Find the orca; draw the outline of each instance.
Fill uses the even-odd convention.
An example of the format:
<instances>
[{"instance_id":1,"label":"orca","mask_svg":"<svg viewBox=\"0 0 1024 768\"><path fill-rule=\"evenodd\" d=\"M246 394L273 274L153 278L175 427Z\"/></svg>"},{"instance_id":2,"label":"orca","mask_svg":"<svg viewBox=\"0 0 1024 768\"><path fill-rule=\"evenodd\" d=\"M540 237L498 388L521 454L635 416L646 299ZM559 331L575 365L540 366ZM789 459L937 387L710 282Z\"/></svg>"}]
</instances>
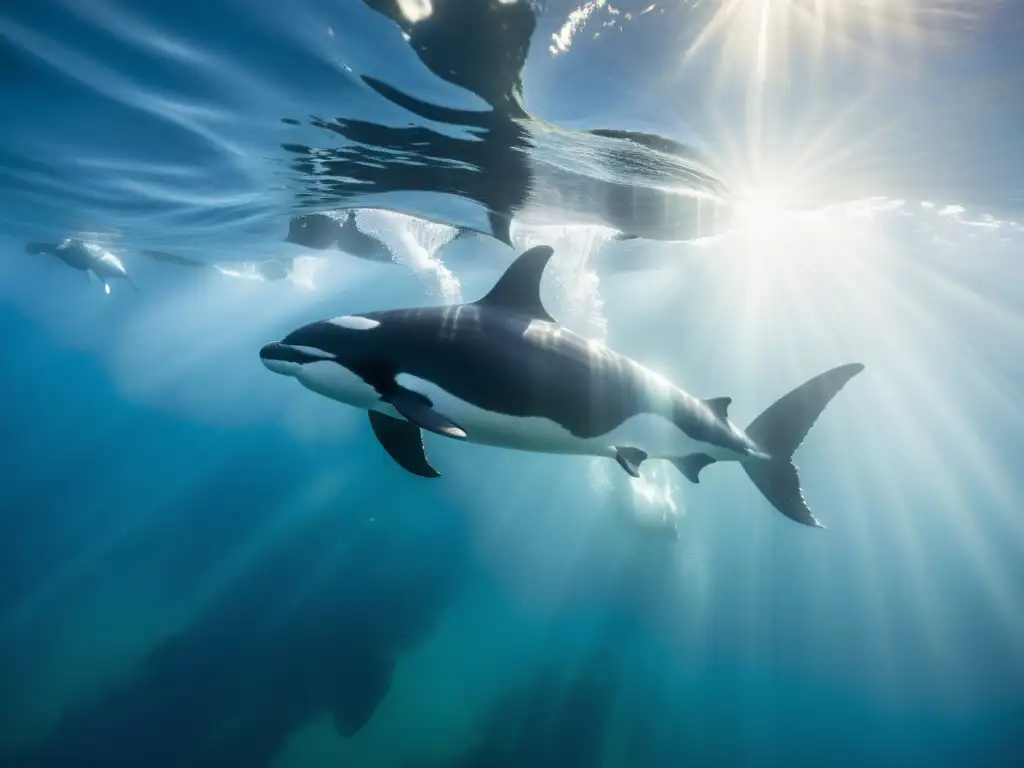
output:
<instances>
[{"instance_id":1,"label":"orca","mask_svg":"<svg viewBox=\"0 0 1024 768\"><path fill-rule=\"evenodd\" d=\"M491 236L489 232L458 226L434 219L416 215L398 209L381 206L362 206L358 208L346 208L336 211L344 217L323 213L306 214L294 217L290 220L285 242L316 250L336 249L361 259L385 263L398 263L391 248L380 238L359 228L356 218L357 211L382 211L432 222L457 229L451 240L467 238L474 235Z\"/></svg>"},{"instance_id":2,"label":"orca","mask_svg":"<svg viewBox=\"0 0 1024 768\"><path fill-rule=\"evenodd\" d=\"M404 469L423 478L440 476L427 458L422 439L423 430L458 440L540 453L612 457L631 476L638 477L641 464L647 459L667 459L690 481L697 484L702 469L717 462L737 461L767 500L786 516L808 526L822 527L804 499L792 456L825 406L864 365L855 362L819 374L777 401L743 430L728 420L729 397L696 398L634 361L559 326L540 301L540 282L554 249L540 245L521 254L483 299L463 305L398 309L343 316L310 323L261 348L260 358L270 371L293 377L313 392L369 412L370 427L387 453Z\"/></svg>"},{"instance_id":3,"label":"orca","mask_svg":"<svg viewBox=\"0 0 1024 768\"><path fill-rule=\"evenodd\" d=\"M89 280L95 275L104 286L106 293L110 294L109 279L124 279L136 291L140 290L128 274L123 264L117 256L97 246L72 238L68 238L58 244L37 242L26 243L25 250L29 255L45 254L55 256L71 268L84 272Z\"/></svg>"},{"instance_id":4,"label":"orca","mask_svg":"<svg viewBox=\"0 0 1024 768\"><path fill-rule=\"evenodd\" d=\"M334 248L366 260L388 263L395 261L390 248L378 238L364 232L357 226L354 209L347 209L343 218L338 218L322 213L309 214L295 217L291 219L285 241L312 249L323 250Z\"/></svg>"},{"instance_id":5,"label":"orca","mask_svg":"<svg viewBox=\"0 0 1024 768\"><path fill-rule=\"evenodd\" d=\"M228 277L272 281L284 280L292 277L295 271L295 260L291 258L274 258L257 261L251 261L232 263L210 263L173 254L158 250L149 249L140 251L142 254L159 262L190 268L206 268L213 269Z\"/></svg>"}]
</instances>

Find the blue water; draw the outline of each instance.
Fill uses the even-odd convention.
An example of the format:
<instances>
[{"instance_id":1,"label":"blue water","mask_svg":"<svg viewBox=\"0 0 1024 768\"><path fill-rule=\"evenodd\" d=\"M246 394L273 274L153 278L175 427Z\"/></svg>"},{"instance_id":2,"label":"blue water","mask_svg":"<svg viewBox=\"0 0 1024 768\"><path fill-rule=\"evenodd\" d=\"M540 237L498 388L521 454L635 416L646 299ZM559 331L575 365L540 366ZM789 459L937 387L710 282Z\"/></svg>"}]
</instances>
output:
<instances>
[{"instance_id":1,"label":"blue water","mask_svg":"<svg viewBox=\"0 0 1024 768\"><path fill-rule=\"evenodd\" d=\"M0 481L0 766L313 766L1014 765L1024 760L1024 479L1024 361L1024 187L1021 14L1014 4L785 2L547 3L533 11L519 97L498 103L464 87L499 77L510 26L491 39L481 16L429 50L464 54L462 69L434 71L377 0L137 2L37 0L0 9L0 328L3 334ZM828 530L805 529L775 512L736 466L709 467L695 486L660 461L632 480L610 460L536 455L426 438L439 481L406 475L380 450L360 413L305 391L259 364L259 347L314 319L386 307L471 301L485 293L518 251L538 243L557 249L542 296L558 321L641 361L697 396L732 396L731 418L742 426L807 377L851 360L867 365L821 416L796 456L808 501ZM395 265L284 242L292 216L345 208L395 251ZM26 255L24 243L76 237L118 254L140 291L114 279L107 291L51 257ZM458 226L487 233L494 210L510 214L513 249L483 234L453 239ZM261 280L254 264L294 258L286 280ZM192 259L195 270L147 258L149 248ZM650 528L674 520L677 540ZM455 6L434 0L436 19ZM635 131L632 139L587 131Z\"/></svg>"}]
</instances>

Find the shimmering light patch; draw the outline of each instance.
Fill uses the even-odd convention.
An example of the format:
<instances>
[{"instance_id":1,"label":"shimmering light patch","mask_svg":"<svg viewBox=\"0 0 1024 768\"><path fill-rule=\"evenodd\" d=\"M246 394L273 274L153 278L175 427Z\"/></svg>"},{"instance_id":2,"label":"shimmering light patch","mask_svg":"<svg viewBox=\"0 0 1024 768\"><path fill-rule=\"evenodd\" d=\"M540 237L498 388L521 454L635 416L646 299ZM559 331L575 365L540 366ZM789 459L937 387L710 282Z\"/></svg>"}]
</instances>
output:
<instances>
[{"instance_id":1,"label":"shimmering light patch","mask_svg":"<svg viewBox=\"0 0 1024 768\"><path fill-rule=\"evenodd\" d=\"M552 35L553 42L549 49L552 54L556 55L566 52L570 49L573 38L595 11L605 7L605 0L591 0L570 13L566 21L557 33Z\"/></svg>"},{"instance_id":2,"label":"shimmering light patch","mask_svg":"<svg viewBox=\"0 0 1024 768\"><path fill-rule=\"evenodd\" d=\"M947 12L946 4L928 0L889 0L885 3L874 0L815 0L811 3L800 0L718 0L716 9L686 51L687 58L715 41L721 46L721 67L733 67L749 73L755 82L763 83L776 68L785 63L797 44L812 46L817 55L829 48L848 47L855 43L858 35L871 34L873 52L878 52L878 38L909 38L913 43L922 33L924 16ZM689 5L697 6L700 0L696 0Z\"/></svg>"},{"instance_id":3,"label":"shimmering light patch","mask_svg":"<svg viewBox=\"0 0 1024 768\"><path fill-rule=\"evenodd\" d=\"M328 321L332 324L344 328L352 330L372 330L381 324L377 321L369 318L358 316L339 316Z\"/></svg>"},{"instance_id":4,"label":"shimmering light patch","mask_svg":"<svg viewBox=\"0 0 1024 768\"><path fill-rule=\"evenodd\" d=\"M314 290L316 287L316 272L318 268L323 260L316 257L298 257L293 262L293 268L289 278L294 285L305 290Z\"/></svg>"},{"instance_id":5,"label":"shimmering light patch","mask_svg":"<svg viewBox=\"0 0 1024 768\"><path fill-rule=\"evenodd\" d=\"M737 200L734 219L736 228L749 233L772 235L785 225L786 212L784 202L786 195L780 190L769 188L753 188Z\"/></svg>"},{"instance_id":6,"label":"shimmering light patch","mask_svg":"<svg viewBox=\"0 0 1024 768\"><path fill-rule=\"evenodd\" d=\"M655 388L665 394L673 388L673 384L663 375L655 371L648 368L643 368L648 386Z\"/></svg>"},{"instance_id":7,"label":"shimmering light patch","mask_svg":"<svg viewBox=\"0 0 1024 768\"><path fill-rule=\"evenodd\" d=\"M657 4L652 4L637 13L625 12L611 5L605 0L590 0L578 8L572 11L558 33L552 34L553 44L548 48L553 56L568 51L574 38L596 11L603 10L607 11L607 18L600 24L600 28L592 34L594 39L600 37L602 29L613 28L617 27L621 29L625 23L650 13L658 8Z\"/></svg>"},{"instance_id":8,"label":"shimmering light patch","mask_svg":"<svg viewBox=\"0 0 1024 768\"><path fill-rule=\"evenodd\" d=\"M399 7L403 15L411 22L415 23L423 20L432 15L433 9L431 0L398 0Z\"/></svg>"},{"instance_id":9,"label":"shimmering light patch","mask_svg":"<svg viewBox=\"0 0 1024 768\"><path fill-rule=\"evenodd\" d=\"M652 462L638 478L631 478L631 484L635 496L634 515L639 522L659 526L673 525L682 515L676 499L677 488L673 479L669 473L676 471L666 462Z\"/></svg>"}]
</instances>

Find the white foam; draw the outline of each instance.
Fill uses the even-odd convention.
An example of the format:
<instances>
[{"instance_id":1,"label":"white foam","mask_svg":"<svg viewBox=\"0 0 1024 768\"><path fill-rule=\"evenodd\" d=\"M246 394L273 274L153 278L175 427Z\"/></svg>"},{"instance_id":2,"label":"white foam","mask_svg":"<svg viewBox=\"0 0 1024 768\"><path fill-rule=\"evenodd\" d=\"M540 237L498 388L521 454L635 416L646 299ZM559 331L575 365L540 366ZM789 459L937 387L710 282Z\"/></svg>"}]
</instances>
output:
<instances>
[{"instance_id":1,"label":"white foam","mask_svg":"<svg viewBox=\"0 0 1024 768\"><path fill-rule=\"evenodd\" d=\"M378 238L390 248L396 261L410 268L420 277L426 281L431 291L439 295L446 304L453 305L461 302L461 287L459 281L443 263L438 255L439 249L455 237L458 230L454 227L401 213L382 209L367 208L358 210L357 222L360 229Z\"/></svg>"}]
</instances>

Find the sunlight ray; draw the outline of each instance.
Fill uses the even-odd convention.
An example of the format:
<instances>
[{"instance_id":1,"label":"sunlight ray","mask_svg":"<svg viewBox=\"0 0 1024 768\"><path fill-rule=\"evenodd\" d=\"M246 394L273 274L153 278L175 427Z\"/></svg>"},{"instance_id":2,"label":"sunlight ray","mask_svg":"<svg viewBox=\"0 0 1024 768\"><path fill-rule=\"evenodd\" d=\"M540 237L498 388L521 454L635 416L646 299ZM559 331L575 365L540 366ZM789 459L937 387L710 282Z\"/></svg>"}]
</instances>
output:
<instances>
[{"instance_id":1,"label":"sunlight ray","mask_svg":"<svg viewBox=\"0 0 1024 768\"><path fill-rule=\"evenodd\" d=\"M810 216L789 216L784 227L770 221L770 209L747 222L750 232L741 231L719 240L721 269L731 276L717 275L718 285L728 285L731 297L718 287L714 306L740 304L750 365L756 349L770 343L787 367L801 354L793 343L779 348L780 323L815 331L798 344L823 349L857 348L862 333L875 333L874 345L890 366L876 418L893 426L896 434L914 435L921 423L930 424L934 435L914 459L920 468L946 466L947 460L938 449L943 445L957 445L972 477L996 504L987 508L1016 540L1022 540L1021 522L1013 512L1012 496L999 461L990 456L980 437L951 403L955 390L941 390L927 372L934 369L942 321L907 293L906 283L890 273L894 264L888 256L895 246L880 229L861 229L853 207L837 208ZM957 639L940 639L949 620L935 578L936 560L918 540L925 532L925 519L915 516L897 469L874 469L892 511L890 520L911 581L922 628L921 643L931 648L930 675L937 680L938 670L947 670L944 700L952 701L971 673L971 664L956 655ZM955 533L965 543L965 554L1007 632L1024 630L1024 617L1003 563L990 546L992 530L983 535L979 520L964 514L970 505L957 473L939 472L930 514L932 524ZM922 297L964 308L978 303L976 297L925 265L911 264ZM981 376L983 361L979 360L957 387L966 391L984 391L999 386ZM1003 327L1013 319L996 307L979 305L972 308L975 320ZM893 636L871 638L894 665L903 653L894 651ZM868 296L874 319L862 328L850 320L863 312ZM854 522L863 552L871 538L860 522ZM877 603L878 628L895 618ZM880 601L882 585L876 581L866 589ZM907 407L905 392L917 393L912 409ZM758 624L757 606L749 606L753 623ZM934 280L945 287L944 292L931 287ZM882 333L882 323L890 324L890 331ZM746 256L729 259L732 252Z\"/></svg>"}]
</instances>

